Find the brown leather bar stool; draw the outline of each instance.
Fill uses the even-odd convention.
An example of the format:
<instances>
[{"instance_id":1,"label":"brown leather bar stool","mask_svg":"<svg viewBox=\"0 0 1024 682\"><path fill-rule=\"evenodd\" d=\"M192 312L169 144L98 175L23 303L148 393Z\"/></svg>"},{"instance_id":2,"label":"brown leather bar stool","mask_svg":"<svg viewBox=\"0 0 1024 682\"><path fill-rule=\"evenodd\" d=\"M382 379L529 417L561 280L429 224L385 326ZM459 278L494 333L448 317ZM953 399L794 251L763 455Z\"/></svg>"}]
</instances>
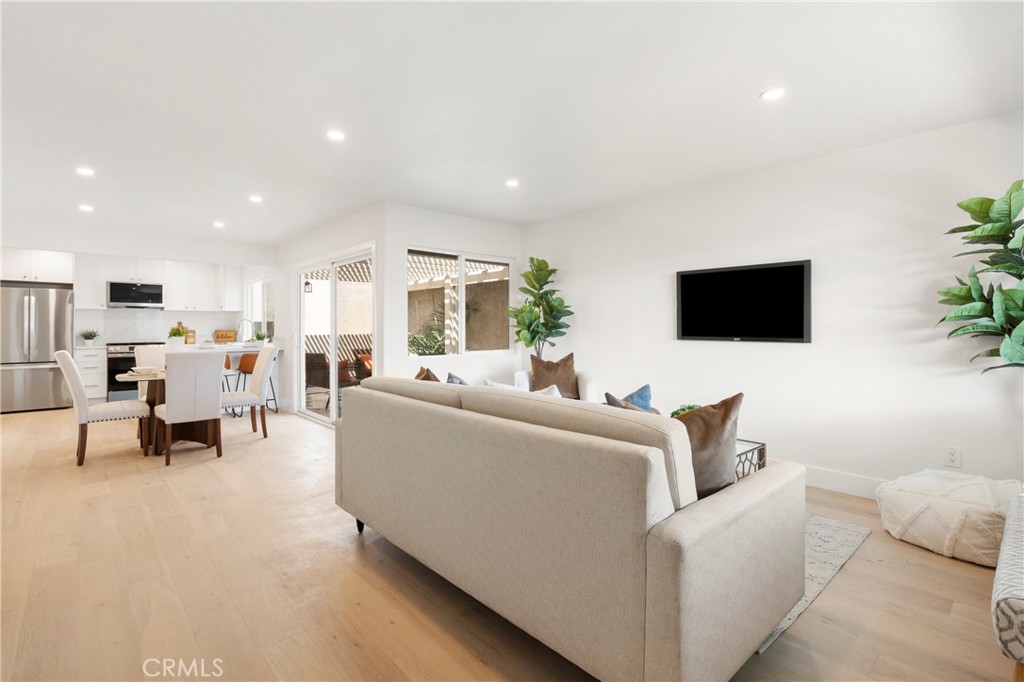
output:
<instances>
[{"instance_id":1,"label":"brown leather bar stool","mask_svg":"<svg viewBox=\"0 0 1024 682\"><path fill-rule=\"evenodd\" d=\"M248 353L241 355L237 369L238 377L236 378L235 391L239 391L239 385L241 382L242 390L246 390L248 377L253 373L258 355L254 353ZM266 406L275 412L279 412L273 380L271 375L270 380L270 387L271 397L267 397ZM274 406L270 407L270 402L274 402ZM274 360L276 363L276 356Z\"/></svg>"}]
</instances>

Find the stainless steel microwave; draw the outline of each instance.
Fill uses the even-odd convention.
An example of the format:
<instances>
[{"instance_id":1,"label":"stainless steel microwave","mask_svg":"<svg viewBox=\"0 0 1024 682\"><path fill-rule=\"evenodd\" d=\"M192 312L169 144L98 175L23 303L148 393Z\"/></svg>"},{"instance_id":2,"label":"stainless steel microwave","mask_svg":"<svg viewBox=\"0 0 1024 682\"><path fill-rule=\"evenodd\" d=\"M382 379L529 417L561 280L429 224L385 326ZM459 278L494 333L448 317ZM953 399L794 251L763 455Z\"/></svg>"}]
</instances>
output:
<instances>
[{"instance_id":1,"label":"stainless steel microwave","mask_svg":"<svg viewBox=\"0 0 1024 682\"><path fill-rule=\"evenodd\" d=\"M123 282L108 282L108 297L107 304L108 308L156 308L160 309L164 308L163 293L163 286L159 284L127 283Z\"/></svg>"}]
</instances>

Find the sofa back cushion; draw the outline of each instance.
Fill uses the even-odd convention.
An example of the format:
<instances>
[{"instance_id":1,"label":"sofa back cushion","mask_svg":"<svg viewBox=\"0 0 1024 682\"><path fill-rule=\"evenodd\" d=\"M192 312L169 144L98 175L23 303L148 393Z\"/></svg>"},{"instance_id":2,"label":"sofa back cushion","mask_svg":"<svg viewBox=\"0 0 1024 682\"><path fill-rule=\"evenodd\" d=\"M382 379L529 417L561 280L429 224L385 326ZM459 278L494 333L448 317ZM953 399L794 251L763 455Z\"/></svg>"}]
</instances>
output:
<instances>
[{"instance_id":1,"label":"sofa back cushion","mask_svg":"<svg viewBox=\"0 0 1024 682\"><path fill-rule=\"evenodd\" d=\"M697 499L690 444L685 426L673 419L637 411L627 411L606 406L492 387L466 387L461 394L462 406L464 410L556 429L595 436L657 448L664 456L671 498L675 509L679 510ZM529 447L529 442L525 441L522 446Z\"/></svg>"},{"instance_id":2,"label":"sofa back cushion","mask_svg":"<svg viewBox=\"0 0 1024 682\"><path fill-rule=\"evenodd\" d=\"M411 379L391 377L371 377L362 381L361 386L366 389L381 391L449 407L462 408L461 392L467 387L461 385ZM400 423L401 415L396 415L396 423Z\"/></svg>"}]
</instances>

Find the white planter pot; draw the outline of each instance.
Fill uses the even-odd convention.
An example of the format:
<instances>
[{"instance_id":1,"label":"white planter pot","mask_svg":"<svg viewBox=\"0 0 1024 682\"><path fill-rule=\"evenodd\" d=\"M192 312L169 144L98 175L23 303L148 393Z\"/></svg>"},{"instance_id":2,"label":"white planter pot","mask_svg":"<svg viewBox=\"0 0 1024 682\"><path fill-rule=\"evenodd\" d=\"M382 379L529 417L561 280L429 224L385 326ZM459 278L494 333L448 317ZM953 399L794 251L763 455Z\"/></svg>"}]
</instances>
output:
<instances>
[{"instance_id":1,"label":"white planter pot","mask_svg":"<svg viewBox=\"0 0 1024 682\"><path fill-rule=\"evenodd\" d=\"M168 337L166 346L167 345L168 349L182 349L185 344L185 337Z\"/></svg>"},{"instance_id":2,"label":"white planter pot","mask_svg":"<svg viewBox=\"0 0 1024 682\"><path fill-rule=\"evenodd\" d=\"M84 345L89 346L93 346L95 341L95 339L82 339Z\"/></svg>"}]
</instances>

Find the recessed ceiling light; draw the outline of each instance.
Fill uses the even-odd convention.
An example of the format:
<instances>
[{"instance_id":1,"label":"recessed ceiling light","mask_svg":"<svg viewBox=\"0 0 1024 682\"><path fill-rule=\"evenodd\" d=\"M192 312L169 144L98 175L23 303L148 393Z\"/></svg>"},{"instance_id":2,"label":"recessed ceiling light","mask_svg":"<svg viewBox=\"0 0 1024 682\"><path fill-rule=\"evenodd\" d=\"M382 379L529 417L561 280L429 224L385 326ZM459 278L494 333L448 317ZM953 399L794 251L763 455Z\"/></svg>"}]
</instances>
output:
<instances>
[{"instance_id":1,"label":"recessed ceiling light","mask_svg":"<svg viewBox=\"0 0 1024 682\"><path fill-rule=\"evenodd\" d=\"M78 206L79 210L83 212L90 213L94 211L94 207L91 205L86 204L82 204Z\"/></svg>"},{"instance_id":2,"label":"recessed ceiling light","mask_svg":"<svg viewBox=\"0 0 1024 682\"><path fill-rule=\"evenodd\" d=\"M343 141L345 138L345 134L342 130L334 129L329 129L326 134L328 139L337 142Z\"/></svg>"},{"instance_id":3,"label":"recessed ceiling light","mask_svg":"<svg viewBox=\"0 0 1024 682\"><path fill-rule=\"evenodd\" d=\"M760 93L759 98L765 101L774 101L782 98L785 94L785 90L782 88L773 88Z\"/></svg>"},{"instance_id":4,"label":"recessed ceiling light","mask_svg":"<svg viewBox=\"0 0 1024 682\"><path fill-rule=\"evenodd\" d=\"M217 221L213 222L213 228L221 229L225 227L225 223L221 221Z\"/></svg>"},{"instance_id":5,"label":"recessed ceiling light","mask_svg":"<svg viewBox=\"0 0 1024 682\"><path fill-rule=\"evenodd\" d=\"M515 188L519 186L519 182L518 180L514 178L509 178L511 179L506 180L505 185L510 188Z\"/></svg>"},{"instance_id":6,"label":"recessed ceiling light","mask_svg":"<svg viewBox=\"0 0 1024 682\"><path fill-rule=\"evenodd\" d=\"M262 203L263 199L260 195L259 195L254 194L249 196L249 201L253 203Z\"/></svg>"},{"instance_id":7,"label":"recessed ceiling light","mask_svg":"<svg viewBox=\"0 0 1024 682\"><path fill-rule=\"evenodd\" d=\"M95 175L95 170L89 167L80 166L76 168L76 173L82 176L91 177Z\"/></svg>"}]
</instances>

